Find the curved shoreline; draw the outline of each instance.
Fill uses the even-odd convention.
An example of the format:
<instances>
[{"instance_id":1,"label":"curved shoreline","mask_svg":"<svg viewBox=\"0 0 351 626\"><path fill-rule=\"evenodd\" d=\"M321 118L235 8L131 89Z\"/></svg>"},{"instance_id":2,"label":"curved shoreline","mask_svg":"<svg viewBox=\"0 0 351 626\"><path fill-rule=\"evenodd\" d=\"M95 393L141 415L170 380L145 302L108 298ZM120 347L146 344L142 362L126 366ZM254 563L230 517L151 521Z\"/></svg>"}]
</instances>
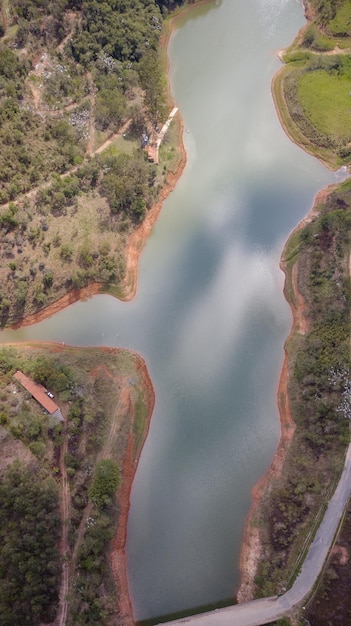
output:
<instances>
[{"instance_id":1,"label":"curved shoreline","mask_svg":"<svg viewBox=\"0 0 351 626\"><path fill-rule=\"evenodd\" d=\"M174 189L185 167L187 159L183 139L183 123L180 117L179 136L180 161L175 172L168 175L166 183L163 186L157 201L148 212L146 218L142 223L131 235L127 246L126 263L126 276L120 287L121 287L122 295L119 299L126 302L132 300L136 295L138 280L138 267L140 255L151 233L153 227L156 222L165 201L168 196ZM104 293L103 289L97 293Z\"/></svg>"},{"instance_id":2,"label":"curved shoreline","mask_svg":"<svg viewBox=\"0 0 351 626\"><path fill-rule=\"evenodd\" d=\"M271 88L271 92L274 105L277 116L282 128L289 140L308 154L313 157L318 159L325 167L331 171L337 171L340 166L333 164L321 155L315 154L310 145L306 144L307 139L301 135L300 138L293 134L285 122L282 110L284 106L288 110L284 94L283 86L281 81L283 73L287 65L285 65L278 69L272 79ZM283 103L282 107L279 105L278 100L278 92ZM281 50L277 53L280 59ZM299 131L296 127L296 132L298 135Z\"/></svg>"},{"instance_id":3,"label":"curved shoreline","mask_svg":"<svg viewBox=\"0 0 351 626\"><path fill-rule=\"evenodd\" d=\"M122 470L121 469L122 477L121 486L118 495L118 500L120 509L118 526L116 535L112 541L112 548L110 554L110 560L111 568L117 584L118 625L123 626L134 626L133 610L129 590L126 556L127 525L130 506L130 501L131 491L141 452L147 437L155 402L155 395L151 379L149 375L145 362L139 355L137 355L138 365L146 392L146 398L148 410L145 427L142 439L137 450L135 450L135 442L133 433L129 432L127 447L125 452Z\"/></svg>"},{"instance_id":4,"label":"curved shoreline","mask_svg":"<svg viewBox=\"0 0 351 626\"><path fill-rule=\"evenodd\" d=\"M145 428L138 450L134 450L135 445L134 436L130 432L123 462L121 487L118 495L120 510L117 532L111 544L110 563L117 587L117 600L118 622L121 626L135 626L129 589L126 558L127 525L130 506L130 499L133 481L135 476L141 452L147 437L154 406L155 398L153 386L144 360L136 353L136 358L142 360L139 364L148 399L148 410ZM180 117L178 136L178 144L180 152L180 160L175 172L168 174L167 180L161 190L157 200L148 212L144 221L131 235L127 244L126 257L126 276L120 287L122 295L118 298L123 301L130 301L135 297L138 281L138 267L140 256L167 197L174 189L186 165L187 157L183 139L183 122ZM85 300L98 294L109 293L102 283L92 283L85 287L70 291L44 309L28 316L9 327L14 329L38 323L50 317L78 301ZM173 31L175 18L194 7L194 5L185 7L170 19L165 35L161 39L161 45L167 54L167 79L169 67L168 46ZM60 350L63 346L55 342L49 342ZM206 3L210 0L200 0L196 4ZM110 350L102 346L100 350ZM70 348L75 346L64 346Z\"/></svg>"},{"instance_id":5,"label":"curved shoreline","mask_svg":"<svg viewBox=\"0 0 351 626\"><path fill-rule=\"evenodd\" d=\"M279 380L277 395L281 427L281 435L277 449L269 468L252 489L253 503L246 519L245 532L240 559L241 580L238 595L239 603L252 598L247 596L249 587L242 570L257 564L260 554L256 551L260 549L258 529L251 527L254 523L254 518L263 495L269 487L272 479L281 473L289 446L294 435L295 427L290 411L288 392L289 369L286 348L287 343L294 332L301 332L301 320L303 316L303 304L302 297L294 288L294 295L299 304L297 305L287 299L293 314L293 323L284 348L284 359ZM118 603L121 621L117 622L122 626L131 626L135 624L129 595L125 548L127 533L127 523L132 485L141 451L147 436L154 404L149 409L145 431L136 460L133 455L134 440L130 434L122 471L123 479L120 494L120 520L111 555L111 564L118 583L119 596ZM126 255L126 277L120 286L122 294L118 299L128 302L134 298L137 290L139 258L167 197L174 189L186 165L187 157L183 141L183 123L181 119L179 130L179 146L181 153L180 161L175 172L168 175L168 180L163 186L157 201L148 212L144 221L129 237ZM84 300L98 294L111 294L101 283L92 283L86 287L69 292L43 310L28 316L10 328L17 328L37 323L59 312L77 301ZM167 30L160 44L167 50L174 28L174 21L200 4L206 4L212 0L199 0L193 4L185 6L169 19ZM310 212L298 225L293 232L301 228L313 213L319 194L317 195ZM279 109L275 103L277 114L284 130L289 138L304 149L306 148L292 138L285 128L279 113ZM145 364L145 374L148 379L149 390L153 388ZM286 276L284 263L281 259L280 265ZM169 66L169 58L167 53L167 77ZM253 586L254 573L251 582Z\"/></svg>"},{"instance_id":6,"label":"curved shoreline","mask_svg":"<svg viewBox=\"0 0 351 626\"><path fill-rule=\"evenodd\" d=\"M244 536L240 559L240 582L237 593L237 599L239 603L245 602L253 599L255 585L254 580L262 553L259 526L260 504L263 496L269 492L271 481L282 473L288 449L293 438L296 427L291 415L289 402L288 383L290 374L287 347L292 336L296 333L305 334L309 328L305 315L305 303L297 285L297 262L293 264L290 275L291 297L287 295L287 282L289 275L286 263L284 259L287 246L291 236L310 222L317 213L316 208L318 204L324 201L329 194L337 185L331 184L317 192L310 210L291 232L285 244L281 255L280 266L285 275L284 296L291 309L293 318L292 325L284 346L284 358L278 385L277 398L280 419L281 433L279 443L271 464L268 469L252 489L252 504L245 522ZM271 85L271 92L277 116L287 137L304 151L319 159L331 172L337 169L324 159L310 152L304 143L291 134L284 121L284 116L279 105L276 90L281 90L281 97L285 104L285 99L281 84L277 84L284 69L284 65L274 74ZM302 33L314 19L313 11L308 0L301 0L307 24L299 30L297 37L301 37ZM281 59L281 50L277 55Z\"/></svg>"},{"instance_id":7,"label":"curved shoreline","mask_svg":"<svg viewBox=\"0 0 351 626\"><path fill-rule=\"evenodd\" d=\"M27 348L47 348L54 353L67 352L79 350L84 353L93 350L117 355L121 353L129 353L133 358L140 377L140 385L147 410L144 430L137 448L133 431L133 421L135 417L134 403L130 400L130 410L132 417L126 446L124 451L121 472L122 479L116 495L119 509L119 516L116 536L111 540L111 547L109 553L109 563L117 586L117 600L118 626L134 626L132 606L129 594L125 548L127 533L127 522L130 505L130 499L131 489L142 449L148 434L150 424L155 402L155 391L144 358L136 352L127 348L118 348L106 346L76 346L53 341L49 342L38 340L33 341L9 342L5 346L14 346L18 349L21 345ZM62 623L58 613L51 626L57 626Z\"/></svg>"},{"instance_id":8,"label":"curved shoreline","mask_svg":"<svg viewBox=\"0 0 351 626\"><path fill-rule=\"evenodd\" d=\"M283 66L277 70L272 79L271 86L271 93L276 113L279 121L283 130L292 143L296 145L308 154L317 159L328 169L335 172L341 167L337 162L330 160L330 156L321 154L321 147L317 148L317 152L314 151L314 144L309 138L302 133L289 114L289 108L284 93L283 83L284 77L283 75L289 65L283 60L283 53L292 46L287 47L277 51L277 55ZM316 20L316 13L315 9L308 0L300 0L304 11L304 16L306 20L306 24L300 28L293 42L293 46L296 42L300 45L303 38L304 31ZM339 54L334 50L317 53L314 50L313 53L322 55ZM286 116L290 119L293 126L293 131L286 122Z\"/></svg>"},{"instance_id":9,"label":"curved shoreline","mask_svg":"<svg viewBox=\"0 0 351 626\"><path fill-rule=\"evenodd\" d=\"M141 372L148 398L148 411L144 433L137 451L133 450L135 446L134 436L130 432L123 462L121 487L118 495L120 508L119 521L116 535L112 542L112 548L110 554L110 563L117 586L117 600L118 620L119 626L131 626L135 624L129 590L125 548L127 536L127 526L132 486L141 452L147 437L154 406L155 398L153 386L145 363L141 356L136 353L136 358L141 360L138 366ZM130 301L135 297L138 281L138 266L141 253L149 237L166 199L174 189L186 165L187 157L183 141L183 123L181 118L179 126L178 144L180 152L180 160L175 172L168 174L167 180L160 192L158 199L148 212L144 221L131 235L127 244L126 261L126 277L120 286L122 294L118 299L125 301ZM72 290L44 309L28 316L9 327L16 330L21 327L36 324L63 310L72 304L88 299L98 294L109 294L102 283L92 283L83 288ZM63 349L62 345L56 342L38 342L56 346L58 350ZM167 46L173 29L169 29L168 35L165 39L163 45ZM109 347L100 347L101 350L109 350ZM70 345L65 348L75 348ZM120 348L111 348L112 351ZM199 0L205 2L209 0Z\"/></svg>"},{"instance_id":10,"label":"curved shoreline","mask_svg":"<svg viewBox=\"0 0 351 626\"><path fill-rule=\"evenodd\" d=\"M122 283L117 286L121 291L122 295L117 298L126 302L131 300L136 296L138 277L138 266L141 253L151 233L153 227L158 217L164 203L169 194L173 191L186 165L186 153L183 141L183 123L181 119L179 127L179 138L180 160L175 172L168 175L167 181L163 186L157 200L148 212L146 218L138 228L130 235L126 250L126 276ZM36 324L58 313L74 303L88 299L98 294L111 294L110 290L105 288L104 283L95 283L93 282L85 287L67 292L66 294L40 311L29 315L8 327L11 329L17 329L26 326Z\"/></svg>"},{"instance_id":11,"label":"curved shoreline","mask_svg":"<svg viewBox=\"0 0 351 626\"><path fill-rule=\"evenodd\" d=\"M156 222L166 198L174 189L186 166L187 156L183 140L183 121L179 112L180 120L178 138L178 144L180 152L180 159L176 169L173 173L169 173L157 200L148 212L144 220L140 225L130 236L126 248L126 275L122 283L113 287L122 291L118 299L125 302L132 300L136 295L138 280L138 266L141 253L151 233L153 227ZM70 291L43 309L24 318L10 325L9 329L17 329L21 327L36 324L63 310L76 302L88 299L98 294L106 294L111 295L111 290L105 288L104 284L92 282L85 287ZM167 58L166 75L167 73L169 102L175 104L170 92L168 46L175 27L175 20L202 4L208 4L214 0L196 0L193 4L182 7L170 17L160 40L160 48L166 52Z\"/></svg>"},{"instance_id":12,"label":"curved shoreline","mask_svg":"<svg viewBox=\"0 0 351 626\"><path fill-rule=\"evenodd\" d=\"M289 377L289 359L287 347L292 336L297 333L303 335L308 331L308 322L305 316L305 302L302 295L299 291L297 283L298 276L296 260L292 267L290 275L292 292L289 298L287 294L287 284L289 273L285 259L285 252L291 236L296 233L309 223L317 214L316 208L332 191L337 185L331 184L317 192L311 208L307 214L291 232L281 254L280 267L285 274L284 293L285 298L291 309L293 318L292 325L284 346L284 357L278 385L277 398L281 429L281 433L279 443L271 464L265 473L252 489L252 504L245 523L244 538L240 558L240 570L241 578L239 588L237 592L237 599L240 604L253 599L255 585L254 581L259 561L262 555L262 548L259 527L259 509L263 495L268 493L272 480L281 475L288 450L293 438L296 427L291 414L288 389Z\"/></svg>"},{"instance_id":13,"label":"curved shoreline","mask_svg":"<svg viewBox=\"0 0 351 626\"><path fill-rule=\"evenodd\" d=\"M238 603L246 602L253 599L254 591L254 580L261 555L262 548L259 529L259 523L255 524L255 517L258 513L260 504L264 493L269 489L272 479L277 477L281 474L286 457L287 451L293 438L296 426L292 419L288 398L288 391L287 391L289 376L288 359L287 354L285 349L284 359L279 381L277 396L280 416L281 432L279 443L271 464L265 474L261 477L252 490L252 504L245 523L244 538L240 558L240 573L241 579L239 588L236 595Z\"/></svg>"}]
</instances>

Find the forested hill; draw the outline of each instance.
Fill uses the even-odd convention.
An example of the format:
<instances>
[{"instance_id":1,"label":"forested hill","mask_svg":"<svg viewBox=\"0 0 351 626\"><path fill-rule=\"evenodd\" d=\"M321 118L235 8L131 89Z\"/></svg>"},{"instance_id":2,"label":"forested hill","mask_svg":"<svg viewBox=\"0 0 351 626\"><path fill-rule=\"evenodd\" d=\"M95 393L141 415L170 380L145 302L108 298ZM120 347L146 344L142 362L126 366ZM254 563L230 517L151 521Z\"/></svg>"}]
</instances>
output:
<instances>
[{"instance_id":1,"label":"forested hill","mask_svg":"<svg viewBox=\"0 0 351 626\"><path fill-rule=\"evenodd\" d=\"M162 107L159 70L156 53L158 46L163 16L178 3L171 0L79 0L60 0L47 3L45 0L12 0L11 17L16 32L14 42L15 49L25 49L32 60L42 47L56 47L69 35L69 44L65 48L66 57L75 61L94 72L96 80L105 87L106 69L114 66L115 72L113 85L109 84L116 92L122 101L129 86L138 82L145 88L154 114Z\"/></svg>"},{"instance_id":2,"label":"forested hill","mask_svg":"<svg viewBox=\"0 0 351 626\"><path fill-rule=\"evenodd\" d=\"M0 27L0 257L3 261L0 265L0 325L10 324L47 306L71 290L96 282L109 289L122 281L125 274L125 248L127 237L154 203L169 173L173 174L180 159L176 139L161 151L159 168L148 161L144 148L156 135L170 111L165 70L159 48L163 22L169 11L184 3L178 0L1 0Z\"/></svg>"}]
</instances>

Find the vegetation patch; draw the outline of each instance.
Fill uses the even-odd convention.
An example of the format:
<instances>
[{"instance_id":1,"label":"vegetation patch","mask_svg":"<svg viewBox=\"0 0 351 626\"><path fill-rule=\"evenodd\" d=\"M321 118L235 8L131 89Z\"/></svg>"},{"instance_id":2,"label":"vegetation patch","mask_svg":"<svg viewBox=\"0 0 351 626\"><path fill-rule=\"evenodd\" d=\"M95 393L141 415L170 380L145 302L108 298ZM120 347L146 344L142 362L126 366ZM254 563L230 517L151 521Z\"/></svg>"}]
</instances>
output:
<instances>
[{"instance_id":1,"label":"vegetation patch","mask_svg":"<svg viewBox=\"0 0 351 626\"><path fill-rule=\"evenodd\" d=\"M117 588L110 566L111 539L116 535L122 503L119 488L125 478L122 471L128 439L134 436L134 416L138 416L137 439L131 464L139 453L146 432L153 403L153 395L142 360L131 352L122 350L76 349L60 346L39 346L1 347L0 354L0 492L1 499L0 598L1 621L6 625L27 623L29 614L31 624L52 623L57 616L58 596L65 596L67 604L67 625L106 624L118 619L118 596L123 590ZM64 417L64 423L56 422L12 376L19 369L50 390ZM69 583L67 589L63 588L62 567L65 562L69 570Z\"/></svg>"},{"instance_id":2,"label":"vegetation patch","mask_svg":"<svg viewBox=\"0 0 351 626\"><path fill-rule=\"evenodd\" d=\"M314 18L291 45L283 54L283 59L287 65L278 74L273 83L273 93L284 127L293 140L334 169L351 162L351 59L350 54L351 42L346 26L351 20L351 3L347 0L332 2L328 0L313 0L310 4L315 11ZM340 24L337 30L335 23Z\"/></svg>"},{"instance_id":3,"label":"vegetation patch","mask_svg":"<svg viewBox=\"0 0 351 626\"><path fill-rule=\"evenodd\" d=\"M327 26L329 31L335 36L342 36L351 35L351 4L350 0L347 0L346 2L338 4L336 3L335 15L329 22Z\"/></svg>"},{"instance_id":4,"label":"vegetation patch","mask_svg":"<svg viewBox=\"0 0 351 626\"><path fill-rule=\"evenodd\" d=\"M120 294L125 274L127 241L133 230L140 224L155 201L172 168L179 162L179 146L173 146L174 154L164 150L159 168L148 160L145 147L157 134L169 112L167 85L159 52L162 27L169 10L182 3L164 0L115 4L112 0L98 5L92 0L81 3L63 0L57 4L15 0L2 8L3 26L0 42L0 250L1 263L0 326L11 325L47 307L69 292L97 282L104 291Z\"/></svg>"},{"instance_id":5,"label":"vegetation patch","mask_svg":"<svg viewBox=\"0 0 351 626\"><path fill-rule=\"evenodd\" d=\"M328 626L331 624L344 624L351 614L351 601L349 592L351 575L351 507L348 506L341 530L326 566L317 589L313 595L311 601L307 603L306 610L306 617L311 625L318 624L318 626Z\"/></svg>"},{"instance_id":6,"label":"vegetation patch","mask_svg":"<svg viewBox=\"0 0 351 626\"><path fill-rule=\"evenodd\" d=\"M270 521L260 528L264 555L255 579L257 596L271 595L288 587L294 579L304 554L306 540L312 536L324 512L324 504L330 497L335 487L342 467L345 450L348 445L351 413L350 376L351 367L349 346L350 338L350 288L348 263L350 244L351 216L351 185L348 181L330 194L325 204L320 206L319 214L297 234L293 234L293 247L299 246L298 256L291 256L291 245L287 245L288 256L287 273L291 275L293 264L298 263L298 288L306 303L309 331L297 340L291 336L287 347L291 376L288 390L292 415L297 427L287 457L283 475L273 483L261 504L261 518Z\"/></svg>"},{"instance_id":7,"label":"vegetation patch","mask_svg":"<svg viewBox=\"0 0 351 626\"><path fill-rule=\"evenodd\" d=\"M331 135L335 143L348 143L351 139L351 78L345 74L337 74L320 69L312 72L306 72L301 75L298 87L298 96L305 114L318 131L322 133L326 136Z\"/></svg>"},{"instance_id":8,"label":"vegetation patch","mask_svg":"<svg viewBox=\"0 0 351 626\"><path fill-rule=\"evenodd\" d=\"M318 56L307 63L291 63L275 81L275 94L277 105L282 105L282 120L291 135L299 143L334 167L349 163L351 159L351 95L351 66L349 60L340 56ZM278 89L282 90L284 100L283 104L279 93Z\"/></svg>"},{"instance_id":9,"label":"vegetation patch","mask_svg":"<svg viewBox=\"0 0 351 626\"><path fill-rule=\"evenodd\" d=\"M316 21L319 26L334 36L337 35L345 36L351 34L351 21L350 17L351 13L351 4L350 0L310 0L310 2L316 12Z\"/></svg>"},{"instance_id":10,"label":"vegetation patch","mask_svg":"<svg viewBox=\"0 0 351 626\"><path fill-rule=\"evenodd\" d=\"M5 626L28 623L35 624L52 622L55 616L58 599L58 592L60 576L60 558L57 546L60 536L60 523L58 489L56 482L44 474L34 465L27 467L18 461L7 468L0 477L0 602L1 623Z\"/></svg>"},{"instance_id":11,"label":"vegetation patch","mask_svg":"<svg viewBox=\"0 0 351 626\"><path fill-rule=\"evenodd\" d=\"M108 507L111 503L120 481L119 473L119 469L116 463L111 459L103 459L105 460L98 461L96 465L91 489L89 495L95 506L101 509Z\"/></svg>"}]
</instances>

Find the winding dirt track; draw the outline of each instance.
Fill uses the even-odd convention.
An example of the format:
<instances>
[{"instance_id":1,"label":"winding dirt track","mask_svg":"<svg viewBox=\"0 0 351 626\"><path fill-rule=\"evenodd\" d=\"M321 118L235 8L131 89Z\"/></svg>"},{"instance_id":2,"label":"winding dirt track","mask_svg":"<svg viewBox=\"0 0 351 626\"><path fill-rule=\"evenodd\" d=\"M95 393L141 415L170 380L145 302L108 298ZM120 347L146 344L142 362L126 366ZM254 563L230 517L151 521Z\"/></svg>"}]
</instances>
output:
<instances>
[{"instance_id":1,"label":"winding dirt track","mask_svg":"<svg viewBox=\"0 0 351 626\"><path fill-rule=\"evenodd\" d=\"M79 547L83 539L87 521L92 511L92 505L90 501L84 510L72 554L70 567L65 558L69 554L68 533L70 514L70 495L69 484L64 460L68 450L67 425L64 431L64 439L61 450L60 459L61 483L61 509L62 533L60 549L63 560L59 608L57 616L53 626L65 626L68 613L68 595L71 577L74 573L77 561ZM118 499L122 502L117 534L113 544L111 559L111 566L117 582L119 593L118 611L123 618L123 622L119 621L119 626L131 626L134 622L132 616L132 609L128 592L128 585L124 550L126 538L126 528L129 505L129 494L131 484L123 479ZM91 373L95 375L101 370L102 375L110 378L120 389L118 398L112 419L109 432L106 437L104 445L96 460L110 458L113 454L113 448L118 436L119 431L126 417L130 419L134 409L131 397L129 380L125 377L113 376L106 366L100 366ZM131 462L134 466L134 439L131 432L128 438L128 443L124 458L122 476L128 471ZM127 507L122 503L127 502Z\"/></svg>"},{"instance_id":2,"label":"winding dirt track","mask_svg":"<svg viewBox=\"0 0 351 626\"><path fill-rule=\"evenodd\" d=\"M65 626L67 617L68 605L67 599L69 588L69 568L66 559L69 550L68 539L68 524L70 517L70 493L65 461L65 457L68 451L67 424L66 420L63 435L63 442L61 447L60 460L61 484L61 511L62 533L60 550L63 561L62 566L62 574L60 590L60 598L58 615L54 623L58 626Z\"/></svg>"},{"instance_id":3,"label":"winding dirt track","mask_svg":"<svg viewBox=\"0 0 351 626\"><path fill-rule=\"evenodd\" d=\"M124 378L118 401L116 405L109 432L105 439L105 443L96 460L97 461L111 457L112 448L116 440L116 436L125 416L129 413L131 406L131 400L128 385L128 381ZM76 565L79 547L83 538L86 527L87 521L92 511L92 505L89 501L83 512L75 544L73 550L71 562L71 571L74 572ZM120 384L120 376L116 380L105 367L104 370L108 371L108 376ZM60 622L59 626L64 626L65 622Z\"/></svg>"}]
</instances>

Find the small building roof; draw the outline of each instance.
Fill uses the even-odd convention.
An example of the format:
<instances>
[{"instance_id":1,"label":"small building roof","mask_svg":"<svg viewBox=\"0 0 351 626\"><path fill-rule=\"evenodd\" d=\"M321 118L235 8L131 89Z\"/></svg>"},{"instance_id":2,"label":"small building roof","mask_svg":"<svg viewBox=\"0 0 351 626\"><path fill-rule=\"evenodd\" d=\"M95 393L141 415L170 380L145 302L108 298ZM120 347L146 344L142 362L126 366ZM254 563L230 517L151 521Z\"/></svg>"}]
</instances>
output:
<instances>
[{"instance_id":1,"label":"small building roof","mask_svg":"<svg viewBox=\"0 0 351 626\"><path fill-rule=\"evenodd\" d=\"M147 153L148 157L148 160L156 164L158 164L159 156L159 151L158 146L153 144L148 144L145 149Z\"/></svg>"},{"instance_id":2,"label":"small building roof","mask_svg":"<svg viewBox=\"0 0 351 626\"><path fill-rule=\"evenodd\" d=\"M28 377L21 371L17 371L14 376L29 393L52 415L56 411L60 409L52 399L48 397L46 388L41 385L36 383Z\"/></svg>"}]
</instances>

